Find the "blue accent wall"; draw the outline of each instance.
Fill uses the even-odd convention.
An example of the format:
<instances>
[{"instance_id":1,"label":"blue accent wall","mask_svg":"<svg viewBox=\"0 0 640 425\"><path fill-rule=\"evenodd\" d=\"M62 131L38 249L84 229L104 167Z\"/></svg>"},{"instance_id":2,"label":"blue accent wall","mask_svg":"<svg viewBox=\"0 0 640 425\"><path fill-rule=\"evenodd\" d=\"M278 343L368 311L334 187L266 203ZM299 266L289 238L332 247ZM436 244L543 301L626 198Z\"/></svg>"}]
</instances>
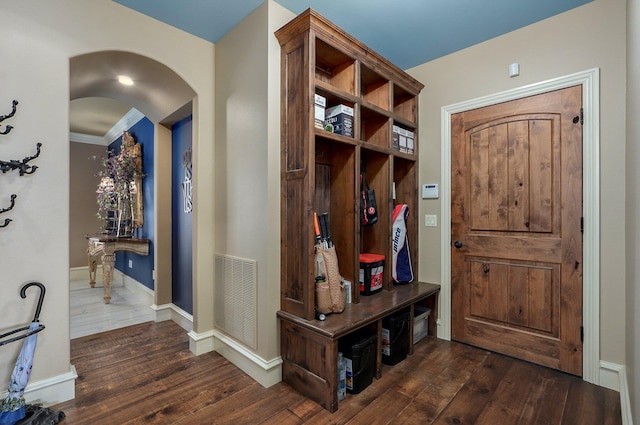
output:
<instances>
[{"instance_id":1,"label":"blue accent wall","mask_svg":"<svg viewBox=\"0 0 640 425\"><path fill-rule=\"evenodd\" d=\"M143 186L143 212L144 220L143 227L138 230L136 236L142 238L150 239L150 247L148 257L128 252L116 252L116 269L153 290L154 286L153 276L154 264L154 216L153 212L154 204L154 125L146 116L127 130L133 135L134 140L142 146ZM118 155L122 142L122 135L109 145L109 149ZM128 268L129 260L132 260L132 267Z\"/></svg>"},{"instance_id":2,"label":"blue accent wall","mask_svg":"<svg viewBox=\"0 0 640 425\"><path fill-rule=\"evenodd\" d=\"M193 314L192 265L192 213L185 213L182 185L185 179L185 168L183 164L183 154L192 148L192 115L175 124L172 129L172 299L174 304L188 313Z\"/></svg>"}]
</instances>

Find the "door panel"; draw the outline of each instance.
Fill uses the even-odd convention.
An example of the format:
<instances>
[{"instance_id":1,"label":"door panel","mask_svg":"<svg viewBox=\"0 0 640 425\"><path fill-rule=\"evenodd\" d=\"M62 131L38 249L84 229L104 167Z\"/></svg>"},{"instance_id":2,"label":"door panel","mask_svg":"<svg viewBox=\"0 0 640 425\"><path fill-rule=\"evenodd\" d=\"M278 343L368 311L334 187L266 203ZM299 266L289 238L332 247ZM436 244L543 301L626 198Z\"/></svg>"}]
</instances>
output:
<instances>
[{"instance_id":1,"label":"door panel","mask_svg":"<svg viewBox=\"0 0 640 425\"><path fill-rule=\"evenodd\" d=\"M582 347L580 326L582 321L582 237L580 226L582 207L582 129L578 119L581 103L581 86L569 88L457 114L452 118L452 241L459 242L452 245L452 338L457 340L576 374L582 375Z\"/></svg>"}]
</instances>

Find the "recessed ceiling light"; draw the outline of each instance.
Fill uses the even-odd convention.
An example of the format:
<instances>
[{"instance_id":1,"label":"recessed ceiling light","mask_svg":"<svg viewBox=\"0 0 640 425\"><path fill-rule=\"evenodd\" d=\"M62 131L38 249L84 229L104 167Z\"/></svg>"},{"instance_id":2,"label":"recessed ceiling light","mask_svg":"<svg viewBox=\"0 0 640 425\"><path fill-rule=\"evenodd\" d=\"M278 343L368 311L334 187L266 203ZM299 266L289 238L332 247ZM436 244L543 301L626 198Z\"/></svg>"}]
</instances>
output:
<instances>
[{"instance_id":1,"label":"recessed ceiling light","mask_svg":"<svg viewBox=\"0 0 640 425\"><path fill-rule=\"evenodd\" d=\"M121 84L129 86L134 84L133 80L128 76L124 75L119 75L118 78L118 80Z\"/></svg>"}]
</instances>

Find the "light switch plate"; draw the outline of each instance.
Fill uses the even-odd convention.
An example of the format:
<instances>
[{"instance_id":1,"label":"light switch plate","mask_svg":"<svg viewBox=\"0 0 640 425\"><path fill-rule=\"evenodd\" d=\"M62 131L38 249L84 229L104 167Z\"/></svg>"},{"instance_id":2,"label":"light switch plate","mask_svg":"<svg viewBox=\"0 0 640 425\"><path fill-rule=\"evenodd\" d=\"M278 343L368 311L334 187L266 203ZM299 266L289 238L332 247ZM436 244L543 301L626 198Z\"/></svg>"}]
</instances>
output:
<instances>
[{"instance_id":1,"label":"light switch plate","mask_svg":"<svg viewBox=\"0 0 640 425\"><path fill-rule=\"evenodd\" d=\"M431 215L427 214L426 216L425 214L425 226L428 227L437 227L437 215Z\"/></svg>"}]
</instances>

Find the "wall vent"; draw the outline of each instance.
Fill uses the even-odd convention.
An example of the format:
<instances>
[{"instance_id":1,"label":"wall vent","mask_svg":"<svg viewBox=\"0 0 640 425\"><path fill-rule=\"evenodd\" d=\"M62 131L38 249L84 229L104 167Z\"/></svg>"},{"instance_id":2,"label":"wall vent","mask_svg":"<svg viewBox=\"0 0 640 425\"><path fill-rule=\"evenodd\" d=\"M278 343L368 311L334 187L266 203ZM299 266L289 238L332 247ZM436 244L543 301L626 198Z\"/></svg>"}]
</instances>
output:
<instances>
[{"instance_id":1,"label":"wall vent","mask_svg":"<svg viewBox=\"0 0 640 425\"><path fill-rule=\"evenodd\" d=\"M257 305L256 301L257 293L257 261L224 255L215 255L215 294L214 317L216 327L251 348L256 350L256 315Z\"/></svg>"}]
</instances>

